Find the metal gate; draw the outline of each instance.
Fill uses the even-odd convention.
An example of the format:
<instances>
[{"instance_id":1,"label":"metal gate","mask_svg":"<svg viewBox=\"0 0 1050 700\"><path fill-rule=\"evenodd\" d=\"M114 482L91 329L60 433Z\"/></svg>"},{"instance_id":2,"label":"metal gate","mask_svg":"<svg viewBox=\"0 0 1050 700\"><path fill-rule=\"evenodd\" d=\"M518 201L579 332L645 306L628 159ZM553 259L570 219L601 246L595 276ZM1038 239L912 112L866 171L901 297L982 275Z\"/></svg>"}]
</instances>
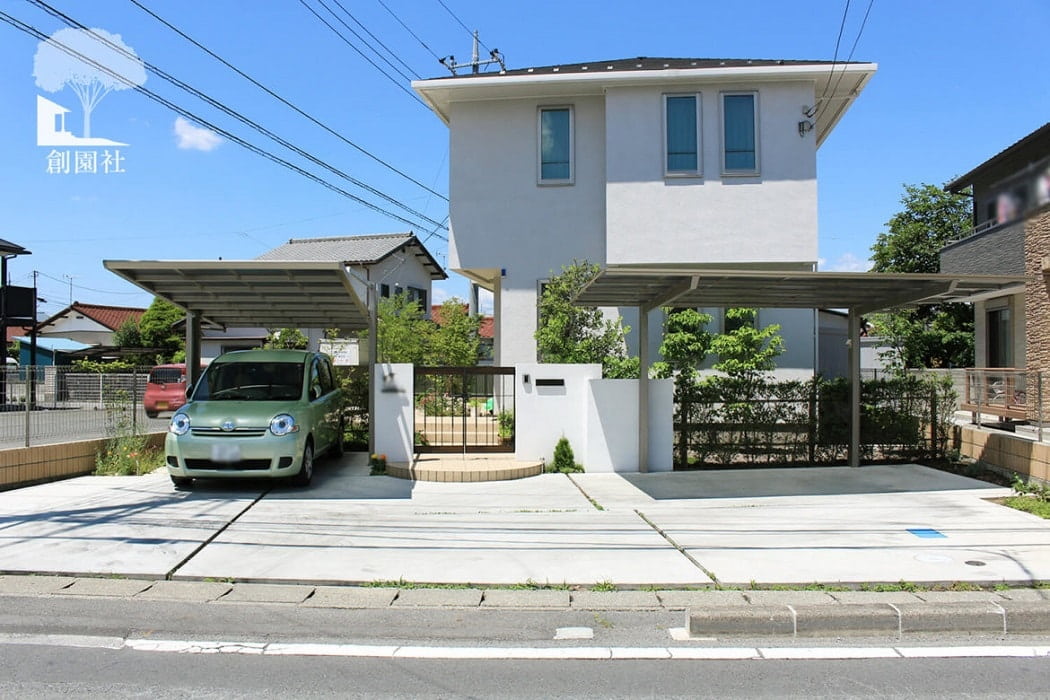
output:
<instances>
[{"instance_id":1,"label":"metal gate","mask_svg":"<svg viewBox=\"0 0 1050 700\"><path fill-rule=\"evenodd\" d=\"M414 417L415 448L417 452L514 452L515 375L513 367L415 367Z\"/></svg>"}]
</instances>

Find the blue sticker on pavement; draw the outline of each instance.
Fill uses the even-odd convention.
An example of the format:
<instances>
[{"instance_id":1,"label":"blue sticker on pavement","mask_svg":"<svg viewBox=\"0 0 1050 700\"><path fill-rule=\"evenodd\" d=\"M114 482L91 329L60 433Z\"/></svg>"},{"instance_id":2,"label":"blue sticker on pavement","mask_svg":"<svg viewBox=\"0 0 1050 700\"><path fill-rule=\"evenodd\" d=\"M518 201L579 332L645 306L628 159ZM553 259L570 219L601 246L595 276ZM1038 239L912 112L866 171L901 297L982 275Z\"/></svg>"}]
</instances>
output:
<instances>
[{"instance_id":1,"label":"blue sticker on pavement","mask_svg":"<svg viewBox=\"0 0 1050 700\"><path fill-rule=\"evenodd\" d=\"M907 531L916 536L922 538L946 538L946 535L932 528L908 528Z\"/></svg>"}]
</instances>

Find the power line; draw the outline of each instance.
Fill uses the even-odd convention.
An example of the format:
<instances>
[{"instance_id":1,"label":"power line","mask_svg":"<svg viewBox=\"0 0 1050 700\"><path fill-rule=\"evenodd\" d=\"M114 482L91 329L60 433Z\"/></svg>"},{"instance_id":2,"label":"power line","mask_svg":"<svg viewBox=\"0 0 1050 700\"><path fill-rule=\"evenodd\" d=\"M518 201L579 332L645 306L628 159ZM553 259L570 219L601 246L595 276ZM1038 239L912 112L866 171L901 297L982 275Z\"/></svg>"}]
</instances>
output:
<instances>
[{"instance_id":1,"label":"power line","mask_svg":"<svg viewBox=\"0 0 1050 700\"><path fill-rule=\"evenodd\" d=\"M418 79L423 78L418 73L393 51L372 32L362 23L338 0L332 0L346 15L396 60ZM379 56L379 52L374 50Z\"/></svg>"},{"instance_id":2,"label":"power line","mask_svg":"<svg viewBox=\"0 0 1050 700\"><path fill-rule=\"evenodd\" d=\"M141 291L131 292L120 292L93 288L77 284L73 284L67 280L60 279L43 272L38 272L39 276L44 277L53 281L61 283L64 286L70 286L74 288L105 294L122 295L138 295L142 293Z\"/></svg>"},{"instance_id":3,"label":"power line","mask_svg":"<svg viewBox=\"0 0 1050 700\"><path fill-rule=\"evenodd\" d=\"M425 108L429 109L425 103L413 92L407 88L395 78L385 71L344 35L335 27L325 19L312 7L304 0L299 0L300 4L304 7L337 36L403 92L408 95L416 102ZM331 9L324 5L323 0L318 0L327 10L335 16ZM407 76L403 76L408 80Z\"/></svg>"},{"instance_id":4,"label":"power line","mask_svg":"<svg viewBox=\"0 0 1050 700\"><path fill-rule=\"evenodd\" d=\"M852 60L855 50L863 33L875 0L869 0L869 2L860 27L855 38L845 62L848 63ZM839 73L839 76L835 83L835 87L831 91L833 95L837 90L845 74L845 66L843 66ZM822 112L827 107L823 107ZM831 72L834 73L834 67Z\"/></svg>"},{"instance_id":5,"label":"power line","mask_svg":"<svg viewBox=\"0 0 1050 700\"><path fill-rule=\"evenodd\" d=\"M430 225L436 225L438 222L374 187L355 178L300 148L266 128L199 90L174 77L153 64L138 57L133 53L114 43L41 0L27 0L31 3L70 26L87 32L97 41L104 44L128 58L141 61L151 71L166 81L195 96L295 153L332 173L398 207ZM129 81L118 76L124 83Z\"/></svg>"},{"instance_id":6,"label":"power line","mask_svg":"<svg viewBox=\"0 0 1050 700\"><path fill-rule=\"evenodd\" d=\"M845 74L846 66L852 59L864 30L875 0L869 0L865 13L848 55L844 62L834 86L831 91L832 96L836 92ZM828 107L829 102L821 104L821 108L818 110L817 119ZM834 64L829 77L829 84L831 78L834 74Z\"/></svg>"},{"instance_id":7,"label":"power line","mask_svg":"<svg viewBox=\"0 0 1050 700\"><path fill-rule=\"evenodd\" d=\"M54 40L37 28L0 11L0 20L41 41L49 42L57 48L89 65L94 67L176 113L197 124L213 131L248 150L309 179L370 209L413 227L418 226L418 222L413 221L362 198L260 147L255 145L148 89L134 83L103 65L67 46Z\"/></svg>"},{"instance_id":8,"label":"power line","mask_svg":"<svg viewBox=\"0 0 1050 700\"><path fill-rule=\"evenodd\" d=\"M392 165L336 131L244 72L193 38L171 23L161 17L137 0L129 0L135 5L161 23L201 50L291 109L345 143L384 167L425 190L435 196L447 201L447 197L436 191Z\"/></svg>"},{"instance_id":9,"label":"power line","mask_svg":"<svg viewBox=\"0 0 1050 700\"><path fill-rule=\"evenodd\" d=\"M837 60L840 44L844 28L847 18L850 4L850 0L846 0L844 9L839 28L834 51L833 59L831 65L831 72L826 83L823 91L818 101L823 101L827 95L831 82Z\"/></svg>"},{"instance_id":10,"label":"power line","mask_svg":"<svg viewBox=\"0 0 1050 700\"><path fill-rule=\"evenodd\" d=\"M436 59L440 61L441 57L414 32L388 5L382 0L376 0L414 39Z\"/></svg>"},{"instance_id":11,"label":"power line","mask_svg":"<svg viewBox=\"0 0 1050 700\"><path fill-rule=\"evenodd\" d=\"M468 27L455 13L443 0L436 0L469 35L474 36L475 32ZM491 49L478 39L479 43L487 50L491 51Z\"/></svg>"}]
</instances>

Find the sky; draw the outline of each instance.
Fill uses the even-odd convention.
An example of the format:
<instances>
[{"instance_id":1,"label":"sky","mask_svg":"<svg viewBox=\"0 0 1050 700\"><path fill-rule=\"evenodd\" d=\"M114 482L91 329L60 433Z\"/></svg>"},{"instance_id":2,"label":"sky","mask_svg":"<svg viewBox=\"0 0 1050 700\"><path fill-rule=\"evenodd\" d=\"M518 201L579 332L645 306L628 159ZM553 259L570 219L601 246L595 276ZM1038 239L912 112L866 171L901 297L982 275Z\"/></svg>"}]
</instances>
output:
<instances>
[{"instance_id":1,"label":"sky","mask_svg":"<svg viewBox=\"0 0 1050 700\"><path fill-rule=\"evenodd\" d=\"M42 317L56 313L72 301L146 307L151 297L102 268L104 259L250 259L292 238L414 231L442 264L447 263L446 231L424 223L422 216L441 223L448 214L448 132L444 124L412 95L407 78L394 72L324 9L323 2L369 42L381 41L397 58L384 54L408 78L446 75L434 55L469 59L473 28L487 47L498 48L512 68L641 56L708 58L834 59L844 59L857 42L852 59L878 63L878 72L818 152L819 256L823 270L865 270L872 243L899 207L904 184L945 184L1050 120L1050 83L1045 35L1050 26L1050 4L1042 0L1009 0L993 4L968 0L871 0L847 0L632 3L560 0L500 3L461 0L341 0L358 25L332 0L184 0L178 3L138 2L340 135L439 194L411 182L294 112L197 48L128 0L46 0L75 21L119 36L139 57L331 166L414 210L410 227L249 151L131 90L113 90L92 111L90 136L127 145L37 146L37 97L44 97L70 110L65 128L82 138L82 111L76 94L33 75L39 40L0 21L0 236L33 252L9 262L10 284L30 286L36 269ZM150 72L143 87L221 128L390 211L406 212L264 137L244 124ZM28 1L0 0L0 10L50 36L66 25ZM95 151L95 172L48 172L48 154L73 150ZM434 301L467 294L467 281L455 275L434 287ZM311 7L392 77L385 76L307 9Z\"/></svg>"}]
</instances>

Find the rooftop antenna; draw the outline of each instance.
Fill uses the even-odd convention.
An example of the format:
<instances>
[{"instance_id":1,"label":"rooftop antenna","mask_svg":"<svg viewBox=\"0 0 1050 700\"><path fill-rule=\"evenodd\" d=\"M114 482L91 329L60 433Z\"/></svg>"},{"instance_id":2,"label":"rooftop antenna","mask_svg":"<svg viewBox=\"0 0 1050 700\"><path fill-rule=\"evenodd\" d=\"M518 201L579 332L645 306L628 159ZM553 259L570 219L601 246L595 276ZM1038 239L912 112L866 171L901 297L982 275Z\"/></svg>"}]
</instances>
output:
<instances>
[{"instance_id":1,"label":"rooftop antenna","mask_svg":"<svg viewBox=\"0 0 1050 700\"><path fill-rule=\"evenodd\" d=\"M458 75L457 70L470 67L473 74L479 74L481 66L486 66L499 63L501 73L506 73L504 58L498 49L493 49L489 52L490 58L486 60L479 60L479 34L476 29L473 33L473 41L472 58L470 62L464 63L456 63L454 55L450 55L439 59L440 63L450 70L453 76Z\"/></svg>"}]
</instances>

